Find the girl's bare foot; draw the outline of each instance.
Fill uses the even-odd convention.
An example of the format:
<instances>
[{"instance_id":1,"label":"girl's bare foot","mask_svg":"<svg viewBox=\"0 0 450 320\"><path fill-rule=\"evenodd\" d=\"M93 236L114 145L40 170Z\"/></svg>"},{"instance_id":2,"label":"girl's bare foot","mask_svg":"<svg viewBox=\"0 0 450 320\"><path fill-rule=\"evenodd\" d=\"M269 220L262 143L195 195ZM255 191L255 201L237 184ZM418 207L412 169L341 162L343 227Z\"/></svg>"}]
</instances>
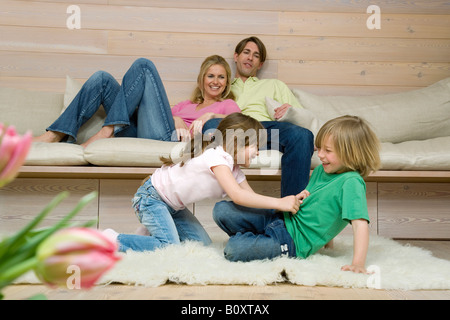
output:
<instances>
[{"instance_id":1,"label":"girl's bare foot","mask_svg":"<svg viewBox=\"0 0 450 320\"><path fill-rule=\"evenodd\" d=\"M137 235L148 236L150 235L150 233L146 227L142 225L141 225L135 230L135 234Z\"/></svg>"},{"instance_id":2,"label":"girl's bare foot","mask_svg":"<svg viewBox=\"0 0 450 320\"><path fill-rule=\"evenodd\" d=\"M88 146L88 145L97 140L109 138L112 138L114 135L114 126L112 125L108 126L101 127L103 128L93 136L86 141L86 142L80 145L85 148Z\"/></svg>"},{"instance_id":3,"label":"girl's bare foot","mask_svg":"<svg viewBox=\"0 0 450 320\"><path fill-rule=\"evenodd\" d=\"M67 135L65 134L60 132L52 131L46 131L45 133L37 137L35 137L33 138L33 142L41 142L52 143L59 142Z\"/></svg>"}]
</instances>

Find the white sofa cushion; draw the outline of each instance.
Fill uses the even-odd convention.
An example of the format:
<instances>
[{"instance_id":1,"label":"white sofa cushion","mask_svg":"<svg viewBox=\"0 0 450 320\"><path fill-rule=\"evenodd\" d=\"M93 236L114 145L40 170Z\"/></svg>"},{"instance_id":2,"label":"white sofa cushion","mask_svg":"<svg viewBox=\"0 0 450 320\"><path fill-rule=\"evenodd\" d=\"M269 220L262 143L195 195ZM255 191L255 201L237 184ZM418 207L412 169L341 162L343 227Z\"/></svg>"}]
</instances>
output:
<instances>
[{"instance_id":1,"label":"white sofa cushion","mask_svg":"<svg viewBox=\"0 0 450 320\"><path fill-rule=\"evenodd\" d=\"M389 142L396 143L414 140L424 140L444 136L450 136L450 77L428 87L417 90L393 94L369 96L319 96L297 89L291 90L305 109L293 109L283 117L283 121L293 122L314 132L325 122L336 117L349 114L362 117L371 123L375 131L382 142Z\"/></svg>"},{"instance_id":2,"label":"white sofa cushion","mask_svg":"<svg viewBox=\"0 0 450 320\"><path fill-rule=\"evenodd\" d=\"M85 165L89 164L84 157L84 149L79 145L67 143L52 143L34 142L31 147L26 159L25 165L36 165L34 166L43 165L66 166Z\"/></svg>"},{"instance_id":3,"label":"white sofa cushion","mask_svg":"<svg viewBox=\"0 0 450 320\"><path fill-rule=\"evenodd\" d=\"M102 166L141 166L145 167L150 166L161 166L161 163L159 159L160 156L167 156L171 154L172 149L176 146L181 144L177 142L168 142L148 139L136 138L113 138L98 140L88 145L85 149L85 159L92 164Z\"/></svg>"},{"instance_id":4,"label":"white sofa cushion","mask_svg":"<svg viewBox=\"0 0 450 320\"><path fill-rule=\"evenodd\" d=\"M450 170L450 136L448 137L442 137L420 141L410 141L397 144L387 143L382 143L380 155L382 164L382 169L387 170Z\"/></svg>"},{"instance_id":5,"label":"white sofa cushion","mask_svg":"<svg viewBox=\"0 0 450 320\"><path fill-rule=\"evenodd\" d=\"M102 166L136 166L141 167L154 166L158 167L162 165L159 158L161 156L167 156L172 154L175 158L184 147L184 143L176 142L168 142L148 139L132 138L114 138L108 139L97 140L85 148L85 160L92 164ZM277 151L272 151L263 150L258 157L253 160L250 168L263 168L269 170L278 170L280 167L282 154Z\"/></svg>"},{"instance_id":6,"label":"white sofa cushion","mask_svg":"<svg viewBox=\"0 0 450 320\"><path fill-rule=\"evenodd\" d=\"M127 138L100 139L84 149L79 145L64 143L33 143L25 164L30 165L85 165L90 164L102 166L126 166L157 167L162 166L158 156L166 156L181 149L184 145L176 142L166 142L148 139ZM441 137L420 141L410 141L397 144L383 143L380 154L383 170L450 170L450 137ZM250 168L264 170L264 174L277 173L281 166L281 153L277 151L262 151L253 161ZM320 162L315 152L312 158L311 168L318 166Z\"/></svg>"}]
</instances>

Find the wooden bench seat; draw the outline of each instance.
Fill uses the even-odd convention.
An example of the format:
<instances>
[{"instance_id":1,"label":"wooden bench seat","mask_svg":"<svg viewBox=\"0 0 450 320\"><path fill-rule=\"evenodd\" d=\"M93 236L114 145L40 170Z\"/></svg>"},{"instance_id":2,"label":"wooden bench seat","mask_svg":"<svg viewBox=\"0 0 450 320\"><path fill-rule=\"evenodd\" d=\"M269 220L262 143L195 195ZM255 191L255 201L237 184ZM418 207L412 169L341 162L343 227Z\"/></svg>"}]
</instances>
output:
<instances>
[{"instance_id":1,"label":"wooden bench seat","mask_svg":"<svg viewBox=\"0 0 450 320\"><path fill-rule=\"evenodd\" d=\"M109 167L87 166L23 166L20 171L19 178L77 178L110 179L142 179L151 174L158 168L154 167ZM369 182L450 182L450 171L394 171L382 170L370 175L365 181ZM249 180L262 180L279 181L281 177L281 170L271 171L268 175L262 169L244 169L244 172Z\"/></svg>"}]
</instances>

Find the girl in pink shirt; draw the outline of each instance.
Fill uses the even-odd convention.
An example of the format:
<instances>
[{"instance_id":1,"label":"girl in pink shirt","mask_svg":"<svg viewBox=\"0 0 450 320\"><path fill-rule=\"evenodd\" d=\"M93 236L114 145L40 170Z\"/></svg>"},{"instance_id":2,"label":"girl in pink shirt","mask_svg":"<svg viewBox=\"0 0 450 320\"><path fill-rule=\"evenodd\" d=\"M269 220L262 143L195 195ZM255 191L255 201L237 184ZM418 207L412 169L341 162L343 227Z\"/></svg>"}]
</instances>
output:
<instances>
[{"instance_id":1,"label":"girl in pink shirt","mask_svg":"<svg viewBox=\"0 0 450 320\"><path fill-rule=\"evenodd\" d=\"M222 120L213 136L212 142L204 142L202 138L198 139L194 138L191 142L186 144L187 148L179 159L162 158L164 165L148 178L138 190L133 200L133 206L138 219L147 229L150 235L137 235L119 234L110 229L104 231L118 242L120 251L134 250L139 251L150 251L171 244L176 244L188 240L199 241L208 245L211 241L206 232L199 222L185 206L194 202L212 198L220 199L228 195L236 204L248 207L271 209L295 213L299 209L300 201L295 195L279 199L260 195L254 192L247 181L240 167L249 167L251 161L258 153L260 134L265 132L261 124L256 120L241 113L233 113Z\"/></svg>"},{"instance_id":2,"label":"girl in pink shirt","mask_svg":"<svg viewBox=\"0 0 450 320\"><path fill-rule=\"evenodd\" d=\"M213 118L222 118L231 113L240 111L238 105L232 100L234 96L231 92L231 70L225 59L216 54L205 59L201 66L197 81L197 86L190 100L182 102L171 109L162 81L155 66L150 60L142 58L136 60L124 76L121 85L107 72L99 71L93 74L86 82L68 107L43 135L34 139L34 141L49 142L58 142L64 140L71 142L76 142L77 134L81 126L95 114L102 104L107 115L102 129L82 145L86 146L96 140L115 136L126 137L134 137L168 141L189 140L191 134L200 130L206 121Z\"/></svg>"}]
</instances>

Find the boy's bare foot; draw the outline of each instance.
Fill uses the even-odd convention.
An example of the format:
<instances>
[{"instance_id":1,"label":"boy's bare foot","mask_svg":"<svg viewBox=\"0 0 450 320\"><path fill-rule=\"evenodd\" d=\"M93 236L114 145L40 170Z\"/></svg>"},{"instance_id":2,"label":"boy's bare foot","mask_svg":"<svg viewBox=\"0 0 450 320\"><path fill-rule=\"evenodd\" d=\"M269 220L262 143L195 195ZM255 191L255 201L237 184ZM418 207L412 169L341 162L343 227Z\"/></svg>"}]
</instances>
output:
<instances>
[{"instance_id":1,"label":"boy's bare foot","mask_svg":"<svg viewBox=\"0 0 450 320\"><path fill-rule=\"evenodd\" d=\"M80 145L84 148L85 148L90 144L97 140L109 138L112 138L114 135L114 126L112 125L110 126L105 126L100 129L99 132L98 132L86 141L86 142Z\"/></svg>"},{"instance_id":2,"label":"boy's bare foot","mask_svg":"<svg viewBox=\"0 0 450 320\"><path fill-rule=\"evenodd\" d=\"M35 142L41 142L52 143L59 142L67 135L65 134L60 132L52 131L46 131L45 133L37 137L34 137L32 141Z\"/></svg>"}]
</instances>

